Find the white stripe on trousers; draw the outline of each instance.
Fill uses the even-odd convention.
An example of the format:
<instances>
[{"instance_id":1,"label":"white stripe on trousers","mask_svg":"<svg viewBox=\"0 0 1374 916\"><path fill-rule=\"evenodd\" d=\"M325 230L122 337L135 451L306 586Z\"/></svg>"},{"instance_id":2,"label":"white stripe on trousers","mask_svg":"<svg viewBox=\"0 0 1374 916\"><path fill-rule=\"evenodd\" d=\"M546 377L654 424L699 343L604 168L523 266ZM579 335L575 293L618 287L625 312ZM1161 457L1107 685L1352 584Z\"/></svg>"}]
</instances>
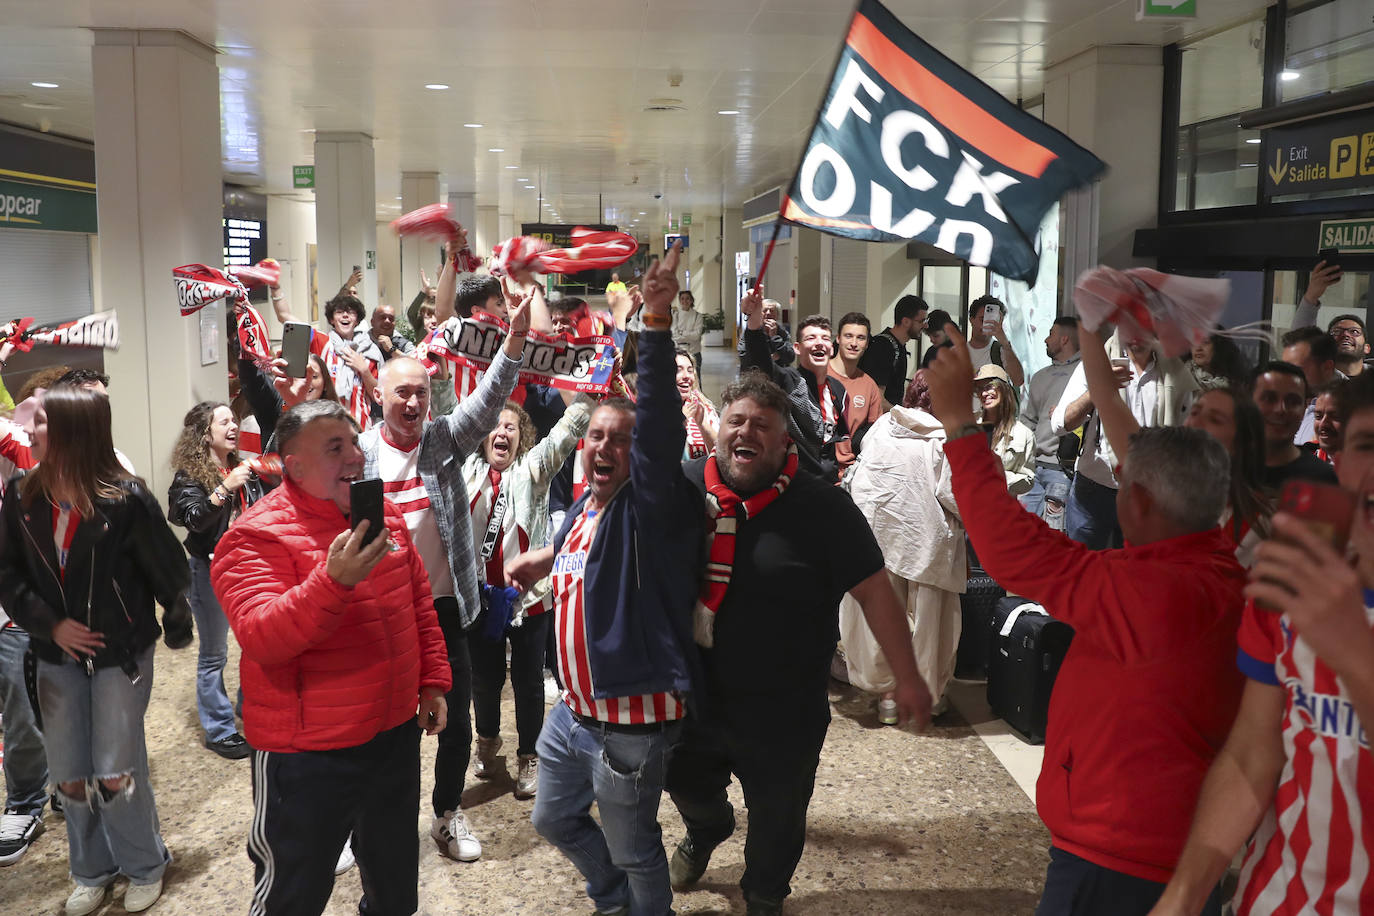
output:
<instances>
[{"instance_id":1,"label":"white stripe on trousers","mask_svg":"<svg viewBox=\"0 0 1374 916\"><path fill-rule=\"evenodd\" d=\"M267 776L268 751L255 751L253 768L254 814L248 841L249 848L261 858L264 864L263 876L255 883L249 916L265 916L267 909L267 900L271 890L275 871L274 857L266 838L266 817L269 795Z\"/></svg>"}]
</instances>

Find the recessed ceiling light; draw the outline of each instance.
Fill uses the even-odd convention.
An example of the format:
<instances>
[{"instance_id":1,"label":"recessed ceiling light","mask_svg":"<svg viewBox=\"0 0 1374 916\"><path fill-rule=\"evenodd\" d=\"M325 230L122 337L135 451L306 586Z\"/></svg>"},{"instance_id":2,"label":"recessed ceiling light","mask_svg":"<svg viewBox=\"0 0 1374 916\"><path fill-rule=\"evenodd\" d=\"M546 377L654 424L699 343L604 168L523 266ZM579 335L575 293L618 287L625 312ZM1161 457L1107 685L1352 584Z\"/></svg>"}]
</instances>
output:
<instances>
[{"instance_id":1,"label":"recessed ceiling light","mask_svg":"<svg viewBox=\"0 0 1374 916\"><path fill-rule=\"evenodd\" d=\"M51 82L41 81L35 81L30 83L34 88L52 89L59 88L59 84Z\"/></svg>"},{"instance_id":2,"label":"recessed ceiling light","mask_svg":"<svg viewBox=\"0 0 1374 916\"><path fill-rule=\"evenodd\" d=\"M646 213L645 211L639 211L638 214L639 216L643 216L647 214Z\"/></svg>"},{"instance_id":3,"label":"recessed ceiling light","mask_svg":"<svg viewBox=\"0 0 1374 916\"><path fill-rule=\"evenodd\" d=\"M479 123L466 123L462 125L466 128L481 128L483 125Z\"/></svg>"},{"instance_id":4,"label":"recessed ceiling light","mask_svg":"<svg viewBox=\"0 0 1374 916\"><path fill-rule=\"evenodd\" d=\"M397 196L393 199L397 200L401 200L404 198L401 196Z\"/></svg>"},{"instance_id":5,"label":"recessed ceiling light","mask_svg":"<svg viewBox=\"0 0 1374 916\"><path fill-rule=\"evenodd\" d=\"M312 133L316 132L316 128L308 128L304 129L301 129L301 132Z\"/></svg>"},{"instance_id":6,"label":"recessed ceiling light","mask_svg":"<svg viewBox=\"0 0 1374 916\"><path fill-rule=\"evenodd\" d=\"M446 90L450 88L449 84L435 83L425 84L425 88L428 90Z\"/></svg>"},{"instance_id":7,"label":"recessed ceiling light","mask_svg":"<svg viewBox=\"0 0 1374 916\"><path fill-rule=\"evenodd\" d=\"M1281 71L1280 76L1281 80L1286 81L1291 81L1299 79L1301 75L1298 71L1290 70L1284 69L1286 70Z\"/></svg>"},{"instance_id":8,"label":"recessed ceiling light","mask_svg":"<svg viewBox=\"0 0 1374 916\"><path fill-rule=\"evenodd\" d=\"M489 148L488 151L490 153L500 153L505 152L504 148Z\"/></svg>"},{"instance_id":9,"label":"recessed ceiling light","mask_svg":"<svg viewBox=\"0 0 1374 916\"><path fill-rule=\"evenodd\" d=\"M518 169L518 166L514 165L508 165L504 167L508 170L514 170Z\"/></svg>"},{"instance_id":10,"label":"recessed ceiling light","mask_svg":"<svg viewBox=\"0 0 1374 916\"><path fill-rule=\"evenodd\" d=\"M718 113L720 115L737 115L740 113L739 110L719 110Z\"/></svg>"},{"instance_id":11,"label":"recessed ceiling light","mask_svg":"<svg viewBox=\"0 0 1374 916\"><path fill-rule=\"evenodd\" d=\"M1244 141L1248 144L1257 144L1261 143L1261 138L1249 138Z\"/></svg>"}]
</instances>

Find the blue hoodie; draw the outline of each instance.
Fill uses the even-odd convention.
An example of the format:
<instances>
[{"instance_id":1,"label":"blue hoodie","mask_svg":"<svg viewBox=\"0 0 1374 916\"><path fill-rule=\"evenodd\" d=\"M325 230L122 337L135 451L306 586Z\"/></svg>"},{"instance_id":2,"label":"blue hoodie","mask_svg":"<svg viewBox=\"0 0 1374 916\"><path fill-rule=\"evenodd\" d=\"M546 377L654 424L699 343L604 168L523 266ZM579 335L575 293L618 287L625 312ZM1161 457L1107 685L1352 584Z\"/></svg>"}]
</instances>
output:
<instances>
[{"instance_id":1,"label":"blue hoodie","mask_svg":"<svg viewBox=\"0 0 1374 916\"><path fill-rule=\"evenodd\" d=\"M590 549L584 575L585 614L589 662L597 700L671 691L688 692L697 678L699 659L693 643L692 615L704 566L704 499L683 475L681 459L685 436L680 397L676 389L674 347L669 332L646 330L639 335L636 419L630 453L630 478L604 508ZM556 554L585 505L587 493L571 507L553 542Z\"/></svg>"}]
</instances>

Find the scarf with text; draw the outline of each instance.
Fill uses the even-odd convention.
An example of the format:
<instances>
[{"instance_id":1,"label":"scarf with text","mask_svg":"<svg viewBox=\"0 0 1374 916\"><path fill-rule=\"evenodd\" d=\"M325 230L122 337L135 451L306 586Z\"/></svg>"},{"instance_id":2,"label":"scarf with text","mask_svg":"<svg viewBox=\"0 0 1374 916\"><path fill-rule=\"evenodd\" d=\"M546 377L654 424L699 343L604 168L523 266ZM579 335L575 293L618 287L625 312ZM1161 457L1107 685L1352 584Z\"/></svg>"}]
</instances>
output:
<instances>
[{"instance_id":1,"label":"scarf with text","mask_svg":"<svg viewBox=\"0 0 1374 916\"><path fill-rule=\"evenodd\" d=\"M712 525L708 545L708 559L703 578L700 595L694 611L694 638L696 643L709 649L714 644L714 620L730 584L733 569L738 525L758 515L784 493L794 477L798 466L798 456L795 444L790 444L781 473L771 485L746 499L739 497L720 477L714 448L704 467L707 512Z\"/></svg>"}]
</instances>

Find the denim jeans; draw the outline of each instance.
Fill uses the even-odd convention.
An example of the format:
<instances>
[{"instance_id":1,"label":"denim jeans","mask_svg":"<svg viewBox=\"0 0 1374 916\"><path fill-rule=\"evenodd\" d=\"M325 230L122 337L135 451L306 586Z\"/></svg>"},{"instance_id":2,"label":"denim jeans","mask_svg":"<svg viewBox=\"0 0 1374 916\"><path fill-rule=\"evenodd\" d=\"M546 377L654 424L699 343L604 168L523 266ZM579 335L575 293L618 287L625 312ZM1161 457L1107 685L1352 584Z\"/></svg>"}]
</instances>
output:
<instances>
[{"instance_id":1,"label":"denim jeans","mask_svg":"<svg viewBox=\"0 0 1374 916\"><path fill-rule=\"evenodd\" d=\"M141 676L137 685L119 667L99 668L90 676L82 664L38 662L39 699L45 725L44 734L52 780L56 784L82 782L86 787L84 799L62 793L67 828L71 874L78 884L94 887L105 886L122 874L135 884L151 884L160 879L171 857L162 841L149 773L144 732L144 718L152 690L154 653L151 646L135 659ZM99 780L129 775L128 788L111 794L100 785Z\"/></svg>"},{"instance_id":2,"label":"denim jeans","mask_svg":"<svg viewBox=\"0 0 1374 916\"><path fill-rule=\"evenodd\" d=\"M1163 892L1165 885L1129 875L1095 864L1051 845L1045 885L1035 916L1144 916L1151 911ZM1218 889L1213 891L1201 912L1201 916L1218 916L1221 912L1221 896Z\"/></svg>"},{"instance_id":3,"label":"denim jeans","mask_svg":"<svg viewBox=\"0 0 1374 916\"><path fill-rule=\"evenodd\" d=\"M223 675L228 656L228 622L211 586L208 561L192 556L189 561L192 578L189 598L199 642L196 695L199 719L207 739L212 742L220 741L236 733L234 709L227 696Z\"/></svg>"},{"instance_id":4,"label":"denim jeans","mask_svg":"<svg viewBox=\"0 0 1374 916\"><path fill-rule=\"evenodd\" d=\"M23 670L23 657L29 646L29 635L24 629L14 626L0 629L0 714L3 718L4 732L4 758L3 767L6 787L5 812L41 816L48 796L47 784L48 780L47 758L43 742L24 683Z\"/></svg>"},{"instance_id":5,"label":"denim jeans","mask_svg":"<svg viewBox=\"0 0 1374 916\"><path fill-rule=\"evenodd\" d=\"M1055 530L1065 530L1065 509L1067 505L1072 484L1072 478L1061 467L1037 462L1035 469L1032 489L1019 498L1025 510L1044 519ZM1053 507L1048 507L1046 502L1058 502L1058 511L1053 511Z\"/></svg>"},{"instance_id":6,"label":"denim jeans","mask_svg":"<svg viewBox=\"0 0 1374 916\"><path fill-rule=\"evenodd\" d=\"M1074 478L1065 512L1065 533L1074 540L1092 549L1098 550L1121 547L1123 542L1117 519L1116 500L1117 490L1092 481L1082 474L1077 474Z\"/></svg>"},{"instance_id":7,"label":"denim jeans","mask_svg":"<svg viewBox=\"0 0 1374 916\"><path fill-rule=\"evenodd\" d=\"M585 876L588 896L600 912L607 913L628 906L631 916L661 916L672 913L672 894L658 814L668 762L681 729L681 722L666 723L655 729L638 732L619 731L613 726L587 726L561 701L548 713L538 742L539 784L531 820L537 831L559 849ZM598 807L601 825L589 813L594 801Z\"/></svg>"}]
</instances>

